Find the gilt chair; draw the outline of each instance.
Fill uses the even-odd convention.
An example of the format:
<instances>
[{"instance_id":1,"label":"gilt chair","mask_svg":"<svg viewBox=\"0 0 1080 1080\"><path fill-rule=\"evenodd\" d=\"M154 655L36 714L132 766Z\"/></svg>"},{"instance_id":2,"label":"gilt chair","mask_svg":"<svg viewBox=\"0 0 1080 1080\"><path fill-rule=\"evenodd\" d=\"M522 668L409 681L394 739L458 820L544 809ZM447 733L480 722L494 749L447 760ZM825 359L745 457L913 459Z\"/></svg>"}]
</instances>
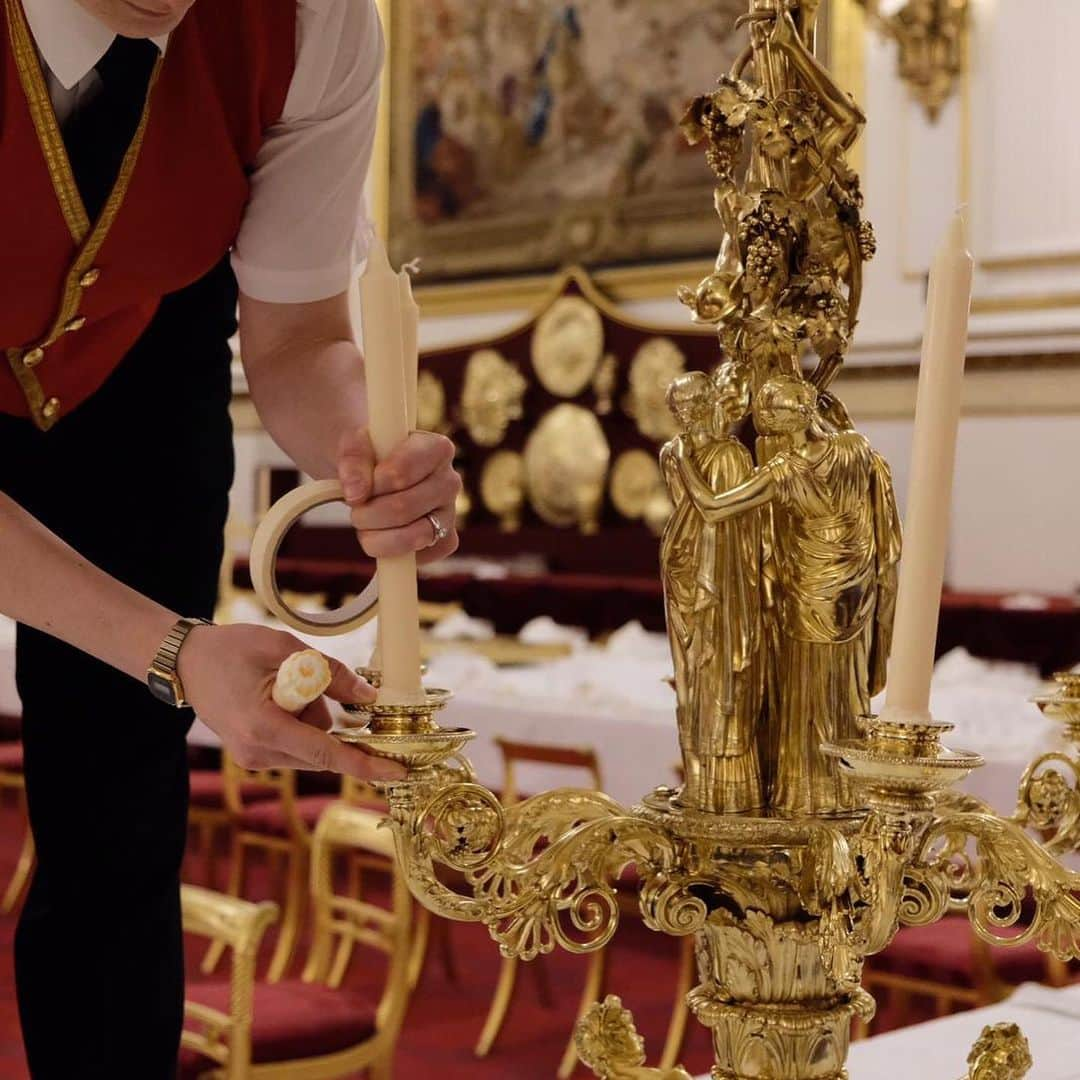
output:
<instances>
[{"instance_id":1,"label":"gilt chair","mask_svg":"<svg viewBox=\"0 0 1080 1080\"><path fill-rule=\"evenodd\" d=\"M230 812L226 797L226 767L220 756L216 765L208 766L203 762L192 760L189 776L189 837L194 843L189 845L189 855L200 854L202 862L202 884L212 889L218 889L218 854L222 847L228 848L233 825L233 816ZM240 789L241 798L244 804L276 798L276 789L257 782L243 783Z\"/></svg>"},{"instance_id":2,"label":"gilt chair","mask_svg":"<svg viewBox=\"0 0 1080 1080\"><path fill-rule=\"evenodd\" d=\"M381 815L339 801L328 807L315 828L311 851L310 898L314 916L313 938L303 977L274 983L254 981L254 956L277 907L267 902L260 905L199 889L185 887L185 930L228 942L234 953L230 980L189 985L182 1044L180 1080L333 1080L366 1070L370 1080L391 1080L393 1055L408 1002L410 896L402 875L393 872L387 907L335 892L337 862L359 851L392 860L394 840L388 831L380 828ZM342 986L350 958L356 946L377 950L388 959L381 995Z\"/></svg>"},{"instance_id":3,"label":"gilt chair","mask_svg":"<svg viewBox=\"0 0 1080 1080\"><path fill-rule=\"evenodd\" d=\"M587 775L592 789L602 790L601 770L595 752L590 748L577 748L539 744L495 738L503 760L502 802L508 807L522 798L517 773L519 765L532 765L563 768ZM500 975L484 1026L475 1048L478 1058L489 1054L504 1022L513 998L519 961L514 958L504 958L501 963ZM692 985L693 975L692 939L687 939L681 950L678 979L678 990L663 1053L664 1062L671 1058L670 1068L681 1049L687 1021L686 995ZM590 953L577 1015L578 1020L604 993L606 966L605 949ZM620 909L627 914L639 915L633 872L630 868L619 892ZM557 1070L558 1080L566 1080L573 1073L577 1060L576 1044L572 1033ZM540 979L541 999L550 997L539 958L530 965Z\"/></svg>"},{"instance_id":4,"label":"gilt chair","mask_svg":"<svg viewBox=\"0 0 1080 1080\"><path fill-rule=\"evenodd\" d=\"M7 792L12 793L23 816L26 812L26 796L23 766L23 749L21 741L0 743L0 794ZM27 820L20 852L10 879L0 901L0 913L9 914L16 906L31 876L35 861L35 848L32 832Z\"/></svg>"},{"instance_id":5,"label":"gilt chair","mask_svg":"<svg viewBox=\"0 0 1080 1080\"><path fill-rule=\"evenodd\" d=\"M307 894L307 875L313 829L325 809L340 797L340 791L326 794L300 795L297 790L297 774L289 769L244 770L225 752L222 761L225 802L230 822L231 836L227 894L236 897L245 896L250 856L260 854L265 857L280 885L282 916L280 931L268 970L268 979L273 982L282 978L289 968L303 921ZM224 943L211 943L201 968L206 975L215 969L224 951Z\"/></svg>"}]
</instances>

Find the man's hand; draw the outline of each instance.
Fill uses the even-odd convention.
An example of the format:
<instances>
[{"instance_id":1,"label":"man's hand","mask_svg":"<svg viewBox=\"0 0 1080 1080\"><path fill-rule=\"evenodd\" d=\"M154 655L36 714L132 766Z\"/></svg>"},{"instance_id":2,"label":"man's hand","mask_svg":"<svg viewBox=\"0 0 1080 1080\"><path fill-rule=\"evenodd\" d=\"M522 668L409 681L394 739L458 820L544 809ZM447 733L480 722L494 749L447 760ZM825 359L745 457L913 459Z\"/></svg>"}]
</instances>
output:
<instances>
[{"instance_id":1,"label":"man's hand","mask_svg":"<svg viewBox=\"0 0 1080 1080\"><path fill-rule=\"evenodd\" d=\"M306 646L290 634L255 625L198 627L191 631L180 650L177 669L187 697L201 719L220 736L225 748L243 768L256 769L276 767L339 772L364 780L403 778L404 768L343 744L328 734L332 719L326 697L344 704L359 704L374 701L375 691L339 661L328 657L333 679L325 694L296 717L274 705L271 694L278 667L289 656Z\"/></svg>"},{"instance_id":2,"label":"man's hand","mask_svg":"<svg viewBox=\"0 0 1080 1080\"><path fill-rule=\"evenodd\" d=\"M442 435L416 431L385 460L377 465L367 429L356 429L343 436L339 449L338 472L351 513L351 519L365 553L374 558L417 552L420 563L435 561L451 554L458 548L455 502L463 484L453 468L454 444ZM428 515L432 513L448 532L443 539L433 544L435 532Z\"/></svg>"}]
</instances>

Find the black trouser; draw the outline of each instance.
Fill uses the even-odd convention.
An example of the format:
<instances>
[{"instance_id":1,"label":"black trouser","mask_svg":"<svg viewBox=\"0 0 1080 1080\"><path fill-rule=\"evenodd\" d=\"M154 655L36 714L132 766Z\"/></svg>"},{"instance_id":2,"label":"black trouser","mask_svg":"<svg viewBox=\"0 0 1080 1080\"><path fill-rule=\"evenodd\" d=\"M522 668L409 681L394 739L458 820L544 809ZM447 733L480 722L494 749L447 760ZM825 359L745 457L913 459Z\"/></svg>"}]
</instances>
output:
<instances>
[{"instance_id":1,"label":"black trouser","mask_svg":"<svg viewBox=\"0 0 1080 1080\"><path fill-rule=\"evenodd\" d=\"M45 634L19 626L16 679L23 704L26 782L38 863L18 929L15 958L20 1013L29 1063L34 1080L87 1080L100 1077L156 1080L174 1077L183 1001L183 963L179 905L179 871L185 840L188 785L185 739L192 715L155 702L143 685ZM233 460L228 406L230 391L228 335L234 330L235 284L225 263L200 282L165 300L152 326L96 395L44 434L25 421L0 416L0 487L91 561L141 592L185 615L210 617L214 606Z\"/></svg>"}]
</instances>

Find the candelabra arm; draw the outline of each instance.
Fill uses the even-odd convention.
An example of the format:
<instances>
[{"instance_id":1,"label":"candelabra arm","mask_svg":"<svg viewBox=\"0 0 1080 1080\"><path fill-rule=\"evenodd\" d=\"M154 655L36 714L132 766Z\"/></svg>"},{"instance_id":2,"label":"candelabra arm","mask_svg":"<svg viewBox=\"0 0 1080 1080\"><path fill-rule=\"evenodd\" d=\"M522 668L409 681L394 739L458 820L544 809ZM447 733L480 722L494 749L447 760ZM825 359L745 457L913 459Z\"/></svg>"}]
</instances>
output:
<instances>
[{"instance_id":1,"label":"candelabra arm","mask_svg":"<svg viewBox=\"0 0 1080 1080\"><path fill-rule=\"evenodd\" d=\"M942 918L951 908L965 910L976 933L989 944L1014 947L1030 942L1062 961L1080 958L1080 874L1065 867L1015 820L999 818L987 806L968 796L953 794L939 798L936 816L921 838L916 856L905 876L899 908L901 922L907 925L926 925ZM1029 896L1034 910L1024 908ZM1021 923L1021 915L1031 919Z\"/></svg>"},{"instance_id":2,"label":"candelabra arm","mask_svg":"<svg viewBox=\"0 0 1080 1080\"><path fill-rule=\"evenodd\" d=\"M692 934L704 924L706 906L688 892L689 883L678 870L674 841L662 828L628 811L604 794L589 790L557 789L504 808L490 791L475 783L452 783L441 786L406 781L389 786L390 826L394 832L398 856L412 893L425 907L446 918L484 923L505 956L529 960L559 947L577 954L602 948L613 936L620 916L616 882L628 865L636 866L642 915L649 927L669 933Z\"/></svg>"}]
</instances>

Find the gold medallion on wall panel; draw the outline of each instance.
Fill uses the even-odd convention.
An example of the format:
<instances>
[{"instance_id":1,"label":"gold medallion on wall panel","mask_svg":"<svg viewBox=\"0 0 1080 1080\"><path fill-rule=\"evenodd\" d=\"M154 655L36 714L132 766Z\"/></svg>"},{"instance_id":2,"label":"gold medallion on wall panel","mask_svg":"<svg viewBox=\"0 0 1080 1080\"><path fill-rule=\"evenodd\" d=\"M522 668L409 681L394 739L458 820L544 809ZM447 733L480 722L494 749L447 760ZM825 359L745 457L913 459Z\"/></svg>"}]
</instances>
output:
<instances>
[{"instance_id":1,"label":"gold medallion on wall panel","mask_svg":"<svg viewBox=\"0 0 1080 1080\"><path fill-rule=\"evenodd\" d=\"M672 437L677 433L675 422L666 404L667 389L674 378L686 370L686 359L684 353L670 338L655 337L644 342L638 350L631 364L629 376L629 390L623 402L624 411L635 421L640 432L647 437L659 442Z\"/></svg>"},{"instance_id":2,"label":"gold medallion on wall panel","mask_svg":"<svg viewBox=\"0 0 1080 1080\"><path fill-rule=\"evenodd\" d=\"M620 455L612 468L609 489L612 503L620 515L631 520L640 519L657 491L663 487L658 463L655 454L641 449L631 449Z\"/></svg>"},{"instance_id":3,"label":"gold medallion on wall panel","mask_svg":"<svg viewBox=\"0 0 1080 1080\"><path fill-rule=\"evenodd\" d=\"M610 459L610 448L601 425L592 412L575 405L564 403L553 408L542 418L529 438L525 450L526 486L531 503L540 517L550 524L561 526L578 525L584 533L595 533L598 529L606 476Z\"/></svg>"},{"instance_id":4,"label":"gold medallion on wall panel","mask_svg":"<svg viewBox=\"0 0 1080 1080\"><path fill-rule=\"evenodd\" d=\"M480 493L484 506L499 519L501 531L512 532L519 528L525 496L525 465L521 454L512 451L500 450L491 455L484 465L480 482Z\"/></svg>"},{"instance_id":5,"label":"gold medallion on wall panel","mask_svg":"<svg viewBox=\"0 0 1080 1080\"><path fill-rule=\"evenodd\" d=\"M582 297L566 296L557 300L537 322L532 341L532 361L541 385L552 394L561 397L575 397L589 385L603 354L604 333L602 320L598 311Z\"/></svg>"},{"instance_id":6,"label":"gold medallion on wall panel","mask_svg":"<svg viewBox=\"0 0 1080 1080\"><path fill-rule=\"evenodd\" d=\"M470 436L478 445L488 447L498 445L502 440L510 423L522 416L526 381L517 368L497 351L492 349L482 349L472 354L467 363L460 407L461 417Z\"/></svg>"},{"instance_id":7,"label":"gold medallion on wall panel","mask_svg":"<svg viewBox=\"0 0 1080 1080\"><path fill-rule=\"evenodd\" d=\"M419 372L417 390L417 426L422 430L443 433L449 430L446 415L446 393L442 383L431 371L423 370Z\"/></svg>"},{"instance_id":8,"label":"gold medallion on wall panel","mask_svg":"<svg viewBox=\"0 0 1080 1080\"><path fill-rule=\"evenodd\" d=\"M614 354L607 353L598 367L592 382L593 391L596 397L595 411L599 415L603 416L611 413L613 406L613 398L618 376L618 366L617 359Z\"/></svg>"}]
</instances>

